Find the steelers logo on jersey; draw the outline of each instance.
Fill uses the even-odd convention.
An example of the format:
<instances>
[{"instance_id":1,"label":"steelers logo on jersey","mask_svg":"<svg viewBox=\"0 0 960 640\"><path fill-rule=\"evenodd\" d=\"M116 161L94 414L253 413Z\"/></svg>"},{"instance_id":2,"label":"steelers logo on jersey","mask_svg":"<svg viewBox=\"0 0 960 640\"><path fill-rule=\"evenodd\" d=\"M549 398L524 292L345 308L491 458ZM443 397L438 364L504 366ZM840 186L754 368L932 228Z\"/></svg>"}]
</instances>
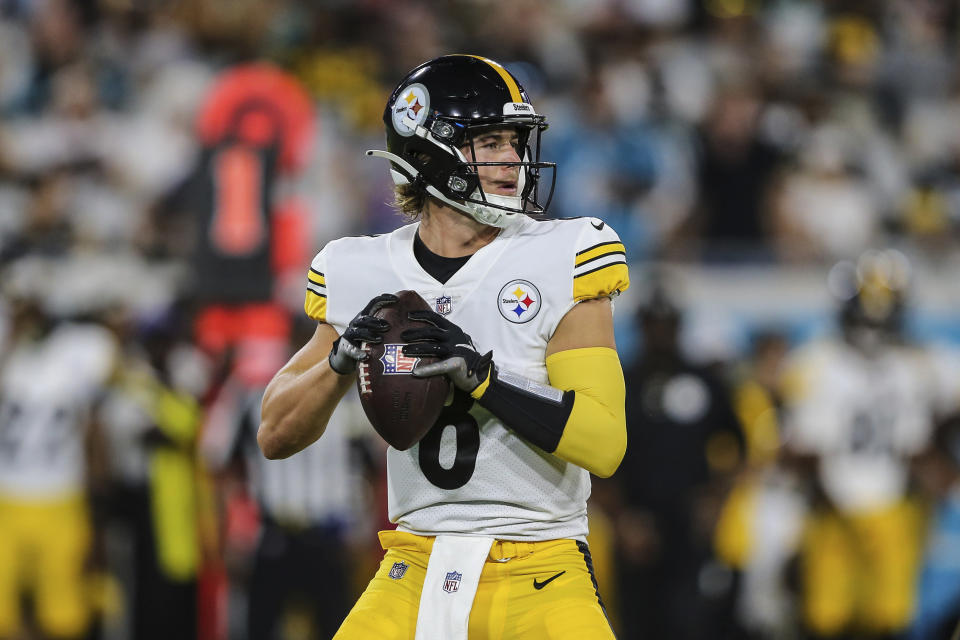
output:
<instances>
[{"instance_id":1,"label":"steelers logo on jersey","mask_svg":"<svg viewBox=\"0 0 960 640\"><path fill-rule=\"evenodd\" d=\"M416 127L424 122L429 112L429 94L425 86L418 83L406 87L391 107L393 125L398 134L405 137L413 135Z\"/></svg>"},{"instance_id":2,"label":"steelers logo on jersey","mask_svg":"<svg viewBox=\"0 0 960 640\"><path fill-rule=\"evenodd\" d=\"M531 320L539 313L541 306L541 299L540 292L534 284L526 280L518 279L509 282L501 288L498 298L498 307L502 316L512 323L521 324Z\"/></svg>"}]
</instances>

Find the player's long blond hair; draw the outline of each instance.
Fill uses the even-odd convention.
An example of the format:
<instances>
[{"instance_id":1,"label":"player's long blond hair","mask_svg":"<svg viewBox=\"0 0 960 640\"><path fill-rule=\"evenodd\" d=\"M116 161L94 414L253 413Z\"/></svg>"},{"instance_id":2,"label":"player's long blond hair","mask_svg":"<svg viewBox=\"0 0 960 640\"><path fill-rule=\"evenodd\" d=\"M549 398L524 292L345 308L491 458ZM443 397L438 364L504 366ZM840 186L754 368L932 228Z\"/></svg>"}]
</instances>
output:
<instances>
[{"instance_id":1,"label":"player's long blond hair","mask_svg":"<svg viewBox=\"0 0 960 640\"><path fill-rule=\"evenodd\" d=\"M411 222L418 220L422 216L427 200L427 195L425 192L416 190L410 184L394 185L394 198L393 207L406 219Z\"/></svg>"}]
</instances>

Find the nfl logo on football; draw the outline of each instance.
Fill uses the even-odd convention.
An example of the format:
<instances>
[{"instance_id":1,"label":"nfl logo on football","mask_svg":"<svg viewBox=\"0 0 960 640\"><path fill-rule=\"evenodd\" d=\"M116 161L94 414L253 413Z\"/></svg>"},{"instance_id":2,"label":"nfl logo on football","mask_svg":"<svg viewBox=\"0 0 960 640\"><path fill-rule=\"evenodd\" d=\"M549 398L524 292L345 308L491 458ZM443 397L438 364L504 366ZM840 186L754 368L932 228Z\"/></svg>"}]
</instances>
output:
<instances>
[{"instance_id":1,"label":"nfl logo on football","mask_svg":"<svg viewBox=\"0 0 960 640\"><path fill-rule=\"evenodd\" d=\"M401 579L405 574L409 566L405 563L401 561L402 562L395 562L392 567L389 573L389 577L395 580Z\"/></svg>"},{"instance_id":2,"label":"nfl logo on football","mask_svg":"<svg viewBox=\"0 0 960 640\"><path fill-rule=\"evenodd\" d=\"M453 593L458 591L460 585L462 574L455 571L451 572L448 572L444 581L443 590L449 593Z\"/></svg>"},{"instance_id":3,"label":"nfl logo on football","mask_svg":"<svg viewBox=\"0 0 960 640\"><path fill-rule=\"evenodd\" d=\"M436 312L442 315L447 315L452 312L452 300L450 296L439 296L436 300Z\"/></svg>"},{"instance_id":4,"label":"nfl logo on football","mask_svg":"<svg viewBox=\"0 0 960 640\"><path fill-rule=\"evenodd\" d=\"M379 359L383 365L383 373L388 375L407 374L412 372L419 358L403 355L402 350L403 344L385 344L383 356Z\"/></svg>"}]
</instances>

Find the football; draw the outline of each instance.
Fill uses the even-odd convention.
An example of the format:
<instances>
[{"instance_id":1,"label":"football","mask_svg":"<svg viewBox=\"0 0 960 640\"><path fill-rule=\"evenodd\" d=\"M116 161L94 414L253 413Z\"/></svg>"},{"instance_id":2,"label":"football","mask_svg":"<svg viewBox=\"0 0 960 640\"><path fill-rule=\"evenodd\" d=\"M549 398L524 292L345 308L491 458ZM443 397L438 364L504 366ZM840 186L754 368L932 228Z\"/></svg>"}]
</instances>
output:
<instances>
[{"instance_id":1,"label":"football","mask_svg":"<svg viewBox=\"0 0 960 640\"><path fill-rule=\"evenodd\" d=\"M422 325L407 320L407 313L417 310L429 310L430 306L415 291L405 290L396 293L398 302L378 310L374 315L390 323L390 328L383 336L383 342L379 344L363 343L362 347L370 356L358 364L357 386L361 404L367 417L378 434L395 449L406 450L418 442L430 429L438 419L448 396L450 384L446 377L415 378L411 373L418 361L433 362L435 358L408 357L402 354L403 341L399 337L404 330Z\"/></svg>"}]
</instances>

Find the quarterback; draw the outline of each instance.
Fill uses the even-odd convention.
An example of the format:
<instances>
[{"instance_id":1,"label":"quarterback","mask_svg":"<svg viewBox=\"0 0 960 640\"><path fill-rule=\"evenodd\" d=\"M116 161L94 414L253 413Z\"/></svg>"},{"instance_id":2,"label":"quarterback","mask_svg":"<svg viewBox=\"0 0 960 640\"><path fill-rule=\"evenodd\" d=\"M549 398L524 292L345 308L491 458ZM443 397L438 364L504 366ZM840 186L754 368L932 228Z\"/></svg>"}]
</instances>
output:
<instances>
[{"instance_id":1,"label":"quarterback","mask_svg":"<svg viewBox=\"0 0 960 640\"><path fill-rule=\"evenodd\" d=\"M387 327L373 312L396 301L393 292L414 289L433 309L410 313L416 327L403 333L405 356L440 358L414 367L414 376L447 375L456 391L434 426L418 444L403 452L390 448L387 453L389 514L397 529L379 534L386 553L377 573L337 633L336 639L539 638L578 639L613 638L597 588L586 538L590 473L605 477L615 472L626 450L623 374L615 348L611 299L629 286L624 248L614 230L596 218L544 220L551 192L540 198L541 176L555 167L539 159L540 138L547 125L515 78L498 63L477 56L449 55L419 65L392 91L384 114L388 150L367 153L389 161L399 210L412 222L385 235L342 238L327 244L314 258L308 274L305 310L319 324L313 337L274 377L264 395L258 443L268 459L290 456L320 437L334 408L355 380L363 342L378 342Z\"/></svg>"}]
</instances>

